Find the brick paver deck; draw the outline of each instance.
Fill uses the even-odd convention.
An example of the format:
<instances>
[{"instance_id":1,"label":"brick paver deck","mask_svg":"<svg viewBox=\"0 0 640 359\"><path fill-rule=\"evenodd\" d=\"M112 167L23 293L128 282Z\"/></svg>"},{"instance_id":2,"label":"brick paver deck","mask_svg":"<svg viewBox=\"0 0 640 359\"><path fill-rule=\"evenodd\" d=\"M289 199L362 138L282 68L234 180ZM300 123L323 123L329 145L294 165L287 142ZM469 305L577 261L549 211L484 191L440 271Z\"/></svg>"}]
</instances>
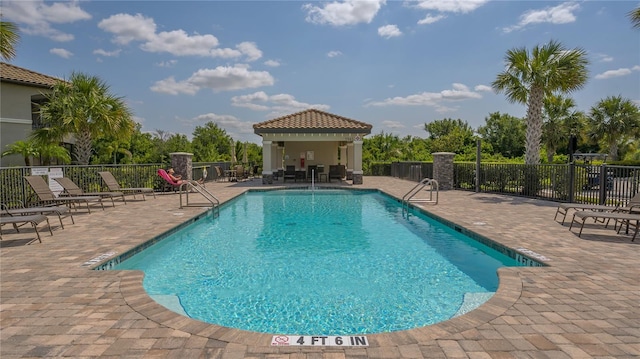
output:
<instances>
[{"instance_id":1,"label":"brick paver deck","mask_svg":"<svg viewBox=\"0 0 640 359\"><path fill-rule=\"evenodd\" d=\"M305 347L270 347L271 336L212 325L175 314L151 300L142 287L142 273L134 271L93 271L83 264L103 254L121 253L202 212L203 208L178 208L178 194L161 194L155 199L117 203L115 208L75 214L75 225L65 219L65 229L55 228L53 237L43 230L43 243L24 244L31 233L14 234L5 226L0 257L0 358L68 357L77 358L262 358L266 359L417 358L640 358L640 241L630 242L630 235L620 234L599 224L587 224L581 238L553 220L556 204L549 202L513 197L457 191L440 192L438 205L423 205L432 213L512 248L525 248L549 258L549 267L500 268L500 286L496 295L478 309L459 317L435 325L399 332L368 335L370 346L365 348ZM377 188L400 198L416 183L385 177L365 177L363 188ZM252 187L267 188L257 180L238 183L208 183L207 187L224 202ZM56 227L57 219L50 221Z\"/></svg>"}]
</instances>

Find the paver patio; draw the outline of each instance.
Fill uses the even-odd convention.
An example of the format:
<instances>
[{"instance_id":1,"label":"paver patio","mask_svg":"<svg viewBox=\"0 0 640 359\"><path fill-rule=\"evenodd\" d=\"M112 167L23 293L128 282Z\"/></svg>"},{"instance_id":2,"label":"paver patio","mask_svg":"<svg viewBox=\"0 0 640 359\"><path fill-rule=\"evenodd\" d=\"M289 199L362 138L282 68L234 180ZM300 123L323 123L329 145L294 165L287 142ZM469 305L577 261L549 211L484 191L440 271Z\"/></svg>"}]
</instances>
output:
<instances>
[{"instance_id":1,"label":"paver patio","mask_svg":"<svg viewBox=\"0 0 640 359\"><path fill-rule=\"evenodd\" d=\"M620 234L599 224L587 224L581 238L553 220L556 203L507 196L459 191L441 191L438 205L424 205L425 210L511 248L525 248L549 258L548 267L516 267L499 269L500 286L496 295L478 309L457 318L430 326L399 332L368 335L370 345L365 348L309 347L271 347L271 334L261 334L216 326L178 315L154 302L142 288L142 273L134 271L92 271L86 263L100 255L113 256L162 233L200 213L207 208L178 208L178 194L161 194L155 199L117 203L115 207L74 215L76 224L65 221L65 229L55 228L53 236L42 230L42 243L24 244L32 233L12 234L5 228L0 253L0 358L64 357L81 358L262 358L266 359L371 358L640 358L640 241L630 242L630 235ZM387 177L364 177L364 185L354 188L376 188L396 197L401 198L416 183ZM258 180L237 183L207 183L207 187L224 202L251 188L269 188Z\"/></svg>"}]
</instances>

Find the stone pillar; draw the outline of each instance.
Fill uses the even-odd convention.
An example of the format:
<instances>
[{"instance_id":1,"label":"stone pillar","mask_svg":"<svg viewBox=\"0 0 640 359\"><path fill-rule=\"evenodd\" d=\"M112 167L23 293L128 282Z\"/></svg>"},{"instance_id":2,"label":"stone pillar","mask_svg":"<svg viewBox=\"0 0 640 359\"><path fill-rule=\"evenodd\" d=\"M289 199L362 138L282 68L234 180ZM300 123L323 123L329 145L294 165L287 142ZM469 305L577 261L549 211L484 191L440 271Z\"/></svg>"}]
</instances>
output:
<instances>
[{"instance_id":1,"label":"stone pillar","mask_svg":"<svg viewBox=\"0 0 640 359\"><path fill-rule=\"evenodd\" d=\"M438 183L440 190L449 190L454 188L454 173L453 160L456 153L444 152L439 152L437 153L433 153L433 177Z\"/></svg>"},{"instance_id":2,"label":"stone pillar","mask_svg":"<svg viewBox=\"0 0 640 359\"><path fill-rule=\"evenodd\" d=\"M273 184L272 156L272 141L263 141L263 147L262 151L263 155L263 160L262 183L264 184Z\"/></svg>"},{"instance_id":3,"label":"stone pillar","mask_svg":"<svg viewBox=\"0 0 640 359\"><path fill-rule=\"evenodd\" d=\"M177 174L181 175L183 179L192 180L192 160L193 154L184 152L176 152L170 153L171 159L171 166Z\"/></svg>"},{"instance_id":4,"label":"stone pillar","mask_svg":"<svg viewBox=\"0 0 640 359\"><path fill-rule=\"evenodd\" d=\"M352 147L353 157L352 155L353 167L352 182L354 185L359 184L363 184L362 156L362 149L363 141L356 139L353 143L353 149Z\"/></svg>"},{"instance_id":5,"label":"stone pillar","mask_svg":"<svg viewBox=\"0 0 640 359\"><path fill-rule=\"evenodd\" d=\"M354 146L353 142L351 142L347 144L346 153L347 156L346 177L347 180L352 180L353 178L354 164Z\"/></svg>"}]
</instances>

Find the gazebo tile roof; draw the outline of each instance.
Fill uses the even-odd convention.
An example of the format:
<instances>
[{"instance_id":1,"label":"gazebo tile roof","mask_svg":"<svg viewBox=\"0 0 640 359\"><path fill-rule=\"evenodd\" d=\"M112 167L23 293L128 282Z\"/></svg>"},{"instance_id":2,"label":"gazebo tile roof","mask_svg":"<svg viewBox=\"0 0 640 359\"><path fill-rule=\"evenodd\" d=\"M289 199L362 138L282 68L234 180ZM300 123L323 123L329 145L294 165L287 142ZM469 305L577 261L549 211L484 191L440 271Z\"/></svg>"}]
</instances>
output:
<instances>
[{"instance_id":1,"label":"gazebo tile roof","mask_svg":"<svg viewBox=\"0 0 640 359\"><path fill-rule=\"evenodd\" d=\"M310 109L303 111L280 117L253 125L256 134L279 131L288 132L294 131L299 132L321 132L325 130L332 132L343 130L347 132L359 131L368 134L372 130L372 125L315 109Z\"/></svg>"},{"instance_id":2,"label":"gazebo tile roof","mask_svg":"<svg viewBox=\"0 0 640 359\"><path fill-rule=\"evenodd\" d=\"M58 82L63 80L58 78L42 74L23 68L11 64L0 62L0 79L1 81L17 83L40 87L51 88Z\"/></svg>"}]
</instances>

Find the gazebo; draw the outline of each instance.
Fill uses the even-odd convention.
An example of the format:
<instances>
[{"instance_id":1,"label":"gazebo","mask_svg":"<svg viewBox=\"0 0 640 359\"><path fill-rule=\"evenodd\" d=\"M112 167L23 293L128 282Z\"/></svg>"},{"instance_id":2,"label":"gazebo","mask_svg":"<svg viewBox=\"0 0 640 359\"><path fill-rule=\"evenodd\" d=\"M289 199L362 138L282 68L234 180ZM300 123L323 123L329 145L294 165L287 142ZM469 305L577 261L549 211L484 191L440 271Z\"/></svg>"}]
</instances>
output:
<instances>
[{"instance_id":1,"label":"gazebo","mask_svg":"<svg viewBox=\"0 0 640 359\"><path fill-rule=\"evenodd\" d=\"M296 170L301 172L310 166L324 167L326 172L333 165L342 165L346 170L345 177L355 184L363 184L362 157L362 149L363 137L371 133L372 125L362 122L314 109L309 109L304 111L280 117L253 125L254 132L262 137L263 153L263 169L262 174L263 184L273 184L274 174L282 174L286 166L295 166Z\"/></svg>"}]
</instances>

